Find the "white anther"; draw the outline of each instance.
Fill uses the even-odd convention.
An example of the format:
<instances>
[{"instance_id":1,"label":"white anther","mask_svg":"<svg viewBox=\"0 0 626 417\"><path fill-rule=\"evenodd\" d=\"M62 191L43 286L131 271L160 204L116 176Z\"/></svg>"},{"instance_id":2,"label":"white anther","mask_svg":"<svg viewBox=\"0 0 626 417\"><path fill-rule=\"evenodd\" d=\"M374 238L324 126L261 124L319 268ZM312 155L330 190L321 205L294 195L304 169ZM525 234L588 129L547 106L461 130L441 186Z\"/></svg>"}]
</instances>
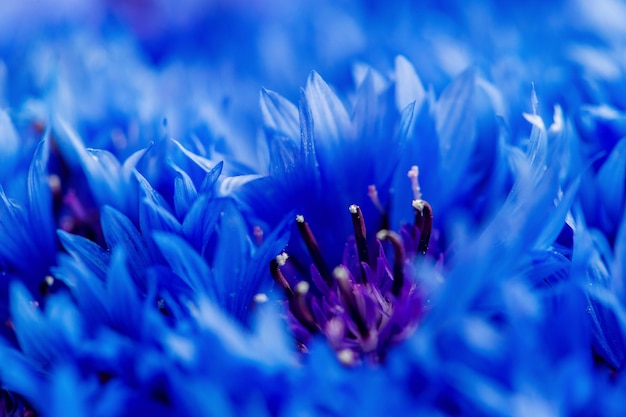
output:
<instances>
[{"instance_id":1,"label":"white anther","mask_svg":"<svg viewBox=\"0 0 626 417\"><path fill-rule=\"evenodd\" d=\"M303 295L308 293L310 286L308 282L304 281L300 281L296 286L296 288L295 289L297 294Z\"/></svg>"},{"instance_id":2,"label":"white anther","mask_svg":"<svg viewBox=\"0 0 626 417\"><path fill-rule=\"evenodd\" d=\"M279 266L283 266L287 263L286 262L289 257L287 253L283 252L282 253L276 256L276 258L275 258Z\"/></svg>"},{"instance_id":3,"label":"white anther","mask_svg":"<svg viewBox=\"0 0 626 417\"><path fill-rule=\"evenodd\" d=\"M253 299L256 304L262 304L268 302L269 300L268 296L264 293L259 293L255 295Z\"/></svg>"}]
</instances>

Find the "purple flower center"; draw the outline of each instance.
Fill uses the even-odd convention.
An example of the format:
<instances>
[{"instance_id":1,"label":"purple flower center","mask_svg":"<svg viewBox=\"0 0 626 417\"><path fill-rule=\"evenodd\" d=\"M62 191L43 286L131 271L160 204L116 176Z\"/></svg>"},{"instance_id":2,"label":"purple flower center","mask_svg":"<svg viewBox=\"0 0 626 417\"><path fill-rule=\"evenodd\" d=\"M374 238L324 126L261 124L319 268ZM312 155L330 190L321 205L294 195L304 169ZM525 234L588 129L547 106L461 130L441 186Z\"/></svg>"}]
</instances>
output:
<instances>
[{"instance_id":1,"label":"purple flower center","mask_svg":"<svg viewBox=\"0 0 626 417\"><path fill-rule=\"evenodd\" d=\"M424 311L424 295L417 279L414 262L425 255L427 251L433 222L432 208L425 200L417 199L412 203L415 213L414 225L402 227L401 235L385 228L377 232L375 241L376 250L372 251L368 244L364 219L360 207L353 205L349 207L355 236L347 242L343 263L331 269L326 262L312 230L302 214L296 217L297 227L312 259L309 279L301 279L286 253L279 255L270 263L270 271L276 283L284 290L286 297L287 316L290 327L301 351L306 352L307 346L315 336L322 335L336 352L339 360L346 365L354 365L363 361L378 363L383 361L389 348L409 335L415 330ZM389 253L384 249L390 245Z\"/></svg>"}]
</instances>

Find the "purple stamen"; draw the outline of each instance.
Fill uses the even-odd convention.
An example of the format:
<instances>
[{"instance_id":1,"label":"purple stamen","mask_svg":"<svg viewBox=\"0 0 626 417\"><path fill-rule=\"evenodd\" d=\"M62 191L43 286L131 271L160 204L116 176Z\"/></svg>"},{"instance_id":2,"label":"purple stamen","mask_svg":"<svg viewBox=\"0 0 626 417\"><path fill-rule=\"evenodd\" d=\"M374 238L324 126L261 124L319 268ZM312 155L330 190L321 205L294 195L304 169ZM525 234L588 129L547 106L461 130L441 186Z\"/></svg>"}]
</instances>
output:
<instances>
[{"instance_id":1,"label":"purple stamen","mask_svg":"<svg viewBox=\"0 0 626 417\"><path fill-rule=\"evenodd\" d=\"M336 279L341 299L346 307L348 315L352 318L359 332L363 338L368 338L370 332L364 319L359 310L355 295L352 289L352 285L350 281L348 269L341 265L336 267L333 273Z\"/></svg>"}]
</instances>

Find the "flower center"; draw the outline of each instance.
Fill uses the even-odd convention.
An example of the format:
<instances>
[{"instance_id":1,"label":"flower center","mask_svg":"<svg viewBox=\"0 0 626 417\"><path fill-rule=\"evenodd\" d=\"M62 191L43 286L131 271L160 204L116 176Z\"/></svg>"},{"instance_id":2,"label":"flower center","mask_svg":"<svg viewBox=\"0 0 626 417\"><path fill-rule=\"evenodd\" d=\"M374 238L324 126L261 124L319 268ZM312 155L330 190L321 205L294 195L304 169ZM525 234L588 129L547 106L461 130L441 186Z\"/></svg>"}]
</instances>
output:
<instances>
[{"instance_id":1,"label":"flower center","mask_svg":"<svg viewBox=\"0 0 626 417\"><path fill-rule=\"evenodd\" d=\"M287 316L293 335L304 353L312 338L322 335L334 349L340 362L346 365L354 365L363 361L378 363L384 359L388 349L414 331L423 313L423 292L418 284L412 262L415 258L424 256L427 251L433 223L432 207L419 197L412 203L415 213L414 224L403 228L402 236L394 231L383 229L376 234L377 251L369 250L363 213L358 205L351 205L349 209L354 231L354 239L348 242L347 249L353 256L331 270L325 260L311 227L302 214L296 217L297 228L313 261L308 279L299 277L296 269L286 253L281 254L270 262L270 271L273 279L283 290L286 297ZM373 193L374 188L370 186L370 198Z\"/></svg>"}]
</instances>

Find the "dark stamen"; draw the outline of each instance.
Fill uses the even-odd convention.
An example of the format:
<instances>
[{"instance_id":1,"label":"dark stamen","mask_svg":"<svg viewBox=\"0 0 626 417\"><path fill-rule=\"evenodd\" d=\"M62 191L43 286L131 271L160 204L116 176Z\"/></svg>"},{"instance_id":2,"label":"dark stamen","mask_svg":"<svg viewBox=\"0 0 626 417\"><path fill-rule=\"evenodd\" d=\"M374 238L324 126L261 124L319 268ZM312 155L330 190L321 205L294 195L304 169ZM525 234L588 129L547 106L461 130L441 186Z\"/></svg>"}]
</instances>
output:
<instances>
[{"instance_id":1,"label":"dark stamen","mask_svg":"<svg viewBox=\"0 0 626 417\"><path fill-rule=\"evenodd\" d=\"M414 224L420 231L420 239L418 245L418 252L425 256L427 251L432 230L433 222L433 213L432 208L429 203L424 200L418 199L412 202L412 205L415 210L415 219Z\"/></svg>"},{"instance_id":2,"label":"dark stamen","mask_svg":"<svg viewBox=\"0 0 626 417\"><path fill-rule=\"evenodd\" d=\"M313 316L306 302L306 295L309 290L309 284L305 281L301 281L296 286L295 295L293 299L289 301L291 311L296 319L311 333L314 334L320 331L320 329Z\"/></svg>"},{"instance_id":3,"label":"dark stamen","mask_svg":"<svg viewBox=\"0 0 626 417\"><path fill-rule=\"evenodd\" d=\"M395 232L387 230L382 230L377 233L377 239L382 240L388 240L392 245L394 251L393 274L392 294L396 297L400 295L404 282L404 273L405 253L401 237Z\"/></svg>"},{"instance_id":4,"label":"dark stamen","mask_svg":"<svg viewBox=\"0 0 626 417\"><path fill-rule=\"evenodd\" d=\"M296 218L297 226L311 256L314 264L317 268L325 282L331 287L333 280L328 266L324 260L317 242L308 224L302 215L298 215Z\"/></svg>"},{"instance_id":5,"label":"dark stamen","mask_svg":"<svg viewBox=\"0 0 626 417\"><path fill-rule=\"evenodd\" d=\"M360 207L356 205L352 205L348 208L351 214L358 254L360 263L365 263L370 265L366 237L366 229L362 213ZM361 279L363 283L367 283L367 278L363 267L361 264Z\"/></svg>"},{"instance_id":6,"label":"dark stamen","mask_svg":"<svg viewBox=\"0 0 626 417\"><path fill-rule=\"evenodd\" d=\"M336 279L340 293L349 315L353 320L356 325L359 332L363 338L368 338L370 333L366 323L359 311L355 296L350 283L348 271L342 264L334 269L333 273Z\"/></svg>"},{"instance_id":7,"label":"dark stamen","mask_svg":"<svg viewBox=\"0 0 626 417\"><path fill-rule=\"evenodd\" d=\"M275 258L271 260L270 265L270 272L275 282L282 287L289 301L294 297L294 293L288 282L280 270L280 266L284 266L288 256L286 253L282 253Z\"/></svg>"}]
</instances>

